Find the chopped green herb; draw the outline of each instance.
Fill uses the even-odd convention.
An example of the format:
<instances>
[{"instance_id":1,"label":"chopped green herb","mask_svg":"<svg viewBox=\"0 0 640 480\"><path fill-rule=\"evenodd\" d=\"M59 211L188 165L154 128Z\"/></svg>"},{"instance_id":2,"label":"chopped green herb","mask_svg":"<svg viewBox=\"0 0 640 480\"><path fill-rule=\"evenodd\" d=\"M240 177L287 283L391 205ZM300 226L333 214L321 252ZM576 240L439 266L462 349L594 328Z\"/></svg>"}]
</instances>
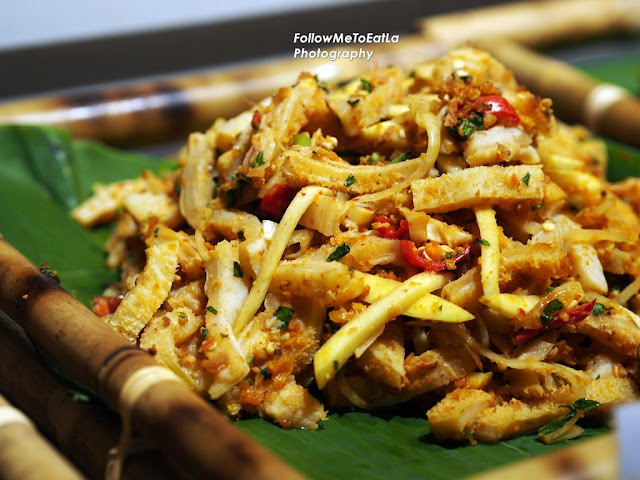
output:
<instances>
[{"instance_id":1,"label":"chopped green herb","mask_svg":"<svg viewBox=\"0 0 640 480\"><path fill-rule=\"evenodd\" d=\"M73 401L83 403L90 403L91 399L91 397L87 394L83 392L75 391L71 391Z\"/></svg>"},{"instance_id":2,"label":"chopped green herb","mask_svg":"<svg viewBox=\"0 0 640 480\"><path fill-rule=\"evenodd\" d=\"M543 210L546 208L545 203L543 200L541 203L537 205L533 205L531 208L531 211L539 210Z\"/></svg>"},{"instance_id":3,"label":"chopped green herb","mask_svg":"<svg viewBox=\"0 0 640 480\"><path fill-rule=\"evenodd\" d=\"M348 244L346 242L339 246L327 257L326 261L329 262L336 261L340 259L346 255L350 252L350 248Z\"/></svg>"},{"instance_id":4,"label":"chopped green herb","mask_svg":"<svg viewBox=\"0 0 640 480\"><path fill-rule=\"evenodd\" d=\"M470 428L465 428L464 431L465 436L469 442L470 445L477 445L477 441L474 439L473 434L473 433Z\"/></svg>"},{"instance_id":5,"label":"chopped green herb","mask_svg":"<svg viewBox=\"0 0 640 480\"><path fill-rule=\"evenodd\" d=\"M221 338L226 338L230 335L223 333L220 334Z\"/></svg>"},{"instance_id":6,"label":"chopped green herb","mask_svg":"<svg viewBox=\"0 0 640 480\"><path fill-rule=\"evenodd\" d=\"M459 121L456 125L450 128L450 132L456 137L462 140L466 140L470 135L476 131L482 130L484 125L484 118L482 114L474 113L470 119L463 119Z\"/></svg>"},{"instance_id":7,"label":"chopped green herb","mask_svg":"<svg viewBox=\"0 0 640 480\"><path fill-rule=\"evenodd\" d=\"M592 314L595 316L599 316L603 314L608 314L614 308L610 307L605 307L602 303L596 302L592 310Z\"/></svg>"},{"instance_id":8,"label":"chopped green herb","mask_svg":"<svg viewBox=\"0 0 640 480\"><path fill-rule=\"evenodd\" d=\"M206 339L209 333L208 329L204 328L202 330L202 334L203 340Z\"/></svg>"},{"instance_id":9,"label":"chopped green herb","mask_svg":"<svg viewBox=\"0 0 640 480\"><path fill-rule=\"evenodd\" d=\"M382 159L381 155L377 152L373 152L370 157L370 162L373 163L380 162Z\"/></svg>"},{"instance_id":10,"label":"chopped green herb","mask_svg":"<svg viewBox=\"0 0 640 480\"><path fill-rule=\"evenodd\" d=\"M405 152L391 160L390 163L390 164L394 164L399 163L406 161L408 156L406 152Z\"/></svg>"},{"instance_id":11,"label":"chopped green herb","mask_svg":"<svg viewBox=\"0 0 640 480\"><path fill-rule=\"evenodd\" d=\"M237 182L239 186L241 186L248 183L252 183L252 181L250 177L243 173L239 173L238 175Z\"/></svg>"},{"instance_id":12,"label":"chopped green herb","mask_svg":"<svg viewBox=\"0 0 640 480\"><path fill-rule=\"evenodd\" d=\"M605 310L604 304L596 302L592 310L592 314L595 316L598 316L603 314Z\"/></svg>"},{"instance_id":13,"label":"chopped green herb","mask_svg":"<svg viewBox=\"0 0 640 480\"><path fill-rule=\"evenodd\" d=\"M238 239L243 240L247 239L246 238L244 232L241 230L237 232Z\"/></svg>"},{"instance_id":14,"label":"chopped green herb","mask_svg":"<svg viewBox=\"0 0 640 480\"><path fill-rule=\"evenodd\" d=\"M490 242L485 239L479 238L477 238L475 242L483 246L490 246Z\"/></svg>"},{"instance_id":15,"label":"chopped green herb","mask_svg":"<svg viewBox=\"0 0 640 480\"><path fill-rule=\"evenodd\" d=\"M547 293L551 292L556 288L554 287L550 285L551 286L548 286L545 290L546 294Z\"/></svg>"},{"instance_id":16,"label":"chopped green herb","mask_svg":"<svg viewBox=\"0 0 640 480\"><path fill-rule=\"evenodd\" d=\"M276 309L275 316L281 323L280 328L284 330L288 328L290 320L291 320L294 314L294 310L289 307L284 306L280 306Z\"/></svg>"},{"instance_id":17,"label":"chopped green herb","mask_svg":"<svg viewBox=\"0 0 640 480\"><path fill-rule=\"evenodd\" d=\"M595 409L601 406L600 402L582 398L570 405L562 405L562 407L570 409L568 414L563 417L552 421L545 426L539 429L539 435L548 435L560 429L577 415L579 411L587 411Z\"/></svg>"},{"instance_id":18,"label":"chopped green herb","mask_svg":"<svg viewBox=\"0 0 640 480\"><path fill-rule=\"evenodd\" d=\"M299 134L301 135L296 136L293 142L294 145L298 145L307 147L311 146L312 142L310 137L304 134Z\"/></svg>"},{"instance_id":19,"label":"chopped green herb","mask_svg":"<svg viewBox=\"0 0 640 480\"><path fill-rule=\"evenodd\" d=\"M272 376L272 375L268 370L266 366L265 366L260 369L260 372L264 380L270 379Z\"/></svg>"},{"instance_id":20,"label":"chopped green herb","mask_svg":"<svg viewBox=\"0 0 640 480\"><path fill-rule=\"evenodd\" d=\"M262 165L265 163L264 160L264 155L263 151L260 151L257 155L255 160L251 165L251 167L255 167L254 168Z\"/></svg>"},{"instance_id":21,"label":"chopped green herb","mask_svg":"<svg viewBox=\"0 0 640 480\"><path fill-rule=\"evenodd\" d=\"M57 270L52 269L50 265L48 263L44 262L42 262L40 267L40 271L45 275L50 278L58 284L60 284L60 279L59 279Z\"/></svg>"},{"instance_id":22,"label":"chopped green herb","mask_svg":"<svg viewBox=\"0 0 640 480\"><path fill-rule=\"evenodd\" d=\"M372 91L372 86L370 82L363 78L360 79L363 88L365 91L370 92Z\"/></svg>"},{"instance_id":23,"label":"chopped green herb","mask_svg":"<svg viewBox=\"0 0 640 480\"><path fill-rule=\"evenodd\" d=\"M212 306L208 306L207 305L206 310L215 315L216 314L218 314L218 311Z\"/></svg>"},{"instance_id":24,"label":"chopped green herb","mask_svg":"<svg viewBox=\"0 0 640 480\"><path fill-rule=\"evenodd\" d=\"M352 173L347 178L344 183L345 186L350 186L356 182L357 180Z\"/></svg>"},{"instance_id":25,"label":"chopped green herb","mask_svg":"<svg viewBox=\"0 0 640 480\"><path fill-rule=\"evenodd\" d=\"M248 364L251 364L253 362L254 358L253 356L249 356L246 360Z\"/></svg>"},{"instance_id":26,"label":"chopped green herb","mask_svg":"<svg viewBox=\"0 0 640 480\"><path fill-rule=\"evenodd\" d=\"M182 311L179 311L178 314L179 319L184 320L186 320L187 316L186 312Z\"/></svg>"},{"instance_id":27,"label":"chopped green herb","mask_svg":"<svg viewBox=\"0 0 640 480\"><path fill-rule=\"evenodd\" d=\"M234 261L233 264L233 273L234 277L238 277L241 278L243 277L243 273L240 264L236 261Z\"/></svg>"},{"instance_id":28,"label":"chopped green herb","mask_svg":"<svg viewBox=\"0 0 640 480\"><path fill-rule=\"evenodd\" d=\"M334 370L335 371L337 372L339 368L339 362L338 360L334 360L333 362L333 366Z\"/></svg>"},{"instance_id":29,"label":"chopped green herb","mask_svg":"<svg viewBox=\"0 0 640 480\"><path fill-rule=\"evenodd\" d=\"M564 307L563 303L557 299L554 299L546 305L543 310L543 313L540 318L542 325L547 326L551 325L553 314L560 310Z\"/></svg>"},{"instance_id":30,"label":"chopped green herb","mask_svg":"<svg viewBox=\"0 0 640 480\"><path fill-rule=\"evenodd\" d=\"M347 103L351 106L353 106L360 102L360 98L354 98L356 99L351 99L347 100Z\"/></svg>"},{"instance_id":31,"label":"chopped green herb","mask_svg":"<svg viewBox=\"0 0 640 480\"><path fill-rule=\"evenodd\" d=\"M530 177L531 177L529 172L527 172L525 176L522 179L523 183L528 186L529 185Z\"/></svg>"}]
</instances>

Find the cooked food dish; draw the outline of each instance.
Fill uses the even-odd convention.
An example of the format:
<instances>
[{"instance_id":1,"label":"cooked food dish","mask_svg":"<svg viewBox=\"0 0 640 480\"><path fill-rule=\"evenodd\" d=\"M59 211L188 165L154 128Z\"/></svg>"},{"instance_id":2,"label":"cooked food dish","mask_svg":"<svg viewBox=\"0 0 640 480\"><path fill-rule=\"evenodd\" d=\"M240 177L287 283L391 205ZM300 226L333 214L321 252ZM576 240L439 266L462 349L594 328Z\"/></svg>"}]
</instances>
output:
<instances>
[{"instance_id":1,"label":"cooked food dish","mask_svg":"<svg viewBox=\"0 0 640 480\"><path fill-rule=\"evenodd\" d=\"M146 349L231 416L260 415L286 427L314 429L327 417L327 409L350 406L371 410L412 402L425 408L433 434L440 440L492 442L538 431L543 441L553 442L581 434L577 421L584 415L601 413L616 403L637 399L640 268L638 257L640 184L636 178L612 185L604 177L607 162L605 146L581 127L564 125L554 117L551 100L539 98L517 83L512 73L483 51L463 48L406 72L396 66L373 71L338 85L326 85L309 73L233 119L217 119L206 133L193 133L179 156L179 169L161 178L147 172L137 179L97 187L95 195L72 211L81 225L116 222L107 246L109 267L122 269L121 280L94 301L94 311L134 344Z\"/></svg>"}]
</instances>

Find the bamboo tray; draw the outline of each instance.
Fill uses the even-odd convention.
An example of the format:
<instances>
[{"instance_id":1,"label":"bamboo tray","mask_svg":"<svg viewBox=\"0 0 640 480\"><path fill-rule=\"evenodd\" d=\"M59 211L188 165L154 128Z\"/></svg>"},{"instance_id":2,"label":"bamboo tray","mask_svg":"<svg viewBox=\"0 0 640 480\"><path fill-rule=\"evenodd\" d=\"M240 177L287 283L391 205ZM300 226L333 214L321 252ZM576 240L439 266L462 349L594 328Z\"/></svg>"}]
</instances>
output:
<instances>
[{"instance_id":1,"label":"bamboo tray","mask_svg":"<svg viewBox=\"0 0 640 480\"><path fill-rule=\"evenodd\" d=\"M0 325L3 340L12 339L2 350L0 365L9 367L0 376L9 379L11 370L27 368L30 376L44 378L45 398L56 398L73 423L86 422L86 430L98 432L94 437L78 438L77 434L61 434L69 425L59 425L41 411L51 409L51 400L44 407L32 388L19 396L20 382L0 384L0 392L12 391L22 407L63 451L95 479L106 469L108 450L119 443L120 429L104 406L131 417L136 430L157 440L154 452L131 458L122 472L124 478L143 478L142 471L163 477L201 478L214 475L218 478L301 478L299 473L220 417L207 403L189 393L175 381L160 374L158 381L123 408L123 391L127 391L127 380L141 370L155 368L152 361L136 349L132 349L97 323L83 306L52 283L5 241L0 240L0 308L101 398L104 405L81 405L62 394L69 391L41 362L22 334L9 320ZM272 92L278 85L290 83L300 69L306 68L334 79L354 75L368 66L355 63L335 65L293 62L287 59L273 63L261 63L247 69L171 78L189 100L191 114L178 127L165 114L176 106L153 85L135 85L133 90L145 106L135 114L125 108L133 98L124 94L132 89L108 89L99 98L107 99L90 105L77 105L78 98L42 98L0 105L0 122L30 122L59 125L69 129L75 137L96 139L113 145L146 146L175 138L168 132L182 133L207 127L213 117L230 115ZM522 43L539 46L562 40L621 30L636 31L635 17L610 7L612 3L593 0L582 1L577 18L575 14L577 2L523 2L503 10L507 18L527 18L531 8L556 9L559 3L570 11L544 10L542 26L528 30L512 21L503 41L487 43L482 37L464 39L486 48L515 69L518 78L527 74L527 65L548 60L528 50ZM583 87L561 93L572 100L560 115L571 121L589 121L602 134L637 146L640 109L632 97L615 103L616 110L605 109L598 116L585 117L583 106L586 96L600 84L573 69L558 70L560 79L571 74L571 84ZM437 30L448 22L483 21L483 15L497 15L496 11L484 10L462 20L453 16L425 20L420 25L422 32L403 39L398 47L381 48L375 54L379 61L409 65L418 59L438 55L456 42ZM615 438L604 434L593 440L580 441L573 450L561 450L565 458L592 458L591 448L606 452L599 462L576 461L595 478L616 478ZM269 449L299 469L303 468L307 452L296 457L285 451L293 444L306 449L305 432L291 432L285 445L274 444L281 436L259 419L240 427L267 442ZM73 122L68 114L78 107L95 109L89 122ZM358 414L346 413L363 432L376 430L377 424ZM577 473L558 470L536 470L536 478L566 478ZM537 468L517 465L502 477L496 471L485 478L507 478ZM418 429L399 416L388 420L409 431L419 439ZM466 469L481 468L482 456L492 457L486 446L479 446L475 454L480 458ZM361 471L370 473L390 465L373 461ZM607 118L630 117L628 130ZM528 56L529 61L522 67L515 60ZM378 476L389 478L389 471L377 471ZM344 428L338 419L330 429ZM0 214L0 233L5 228ZM9 239L20 248L20 240ZM535 75L527 80L535 85ZM554 91L543 94L554 98ZM77 325L68 322L75 317ZM21 208L10 203L8 208ZM545 84L537 87L544 92Z\"/></svg>"}]
</instances>

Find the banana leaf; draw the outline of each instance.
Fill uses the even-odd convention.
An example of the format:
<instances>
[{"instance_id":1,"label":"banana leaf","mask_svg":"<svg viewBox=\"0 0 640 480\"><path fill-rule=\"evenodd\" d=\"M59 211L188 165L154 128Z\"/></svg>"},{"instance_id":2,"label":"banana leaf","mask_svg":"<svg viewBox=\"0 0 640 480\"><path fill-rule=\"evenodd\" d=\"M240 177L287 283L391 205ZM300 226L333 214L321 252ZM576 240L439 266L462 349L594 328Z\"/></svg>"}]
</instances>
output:
<instances>
[{"instance_id":1,"label":"banana leaf","mask_svg":"<svg viewBox=\"0 0 640 480\"><path fill-rule=\"evenodd\" d=\"M28 126L0 126L0 233L37 265L46 262L57 270L63 286L86 304L90 304L92 296L100 294L105 286L116 279L118 273L105 268L103 246L108 234L107 228L88 231L75 225L68 211L89 195L93 182L105 183L136 176L146 168L157 172L176 167L173 160L117 150L94 142L73 140L66 132L57 129ZM332 413L317 431L285 430L259 418L238 420L238 426L311 479L348 479L357 478L378 479L409 478L458 479L511 462L567 446L607 431L605 427L592 427L579 439L548 446L537 441L535 436L526 436L493 445L442 446L435 443L423 412L396 410L375 413L350 410ZM609 141L610 161L608 177L613 180L640 175L640 152ZM610 71L599 62L597 72L604 81L616 81L606 76ZM589 65L583 65L584 70L589 71Z\"/></svg>"}]
</instances>

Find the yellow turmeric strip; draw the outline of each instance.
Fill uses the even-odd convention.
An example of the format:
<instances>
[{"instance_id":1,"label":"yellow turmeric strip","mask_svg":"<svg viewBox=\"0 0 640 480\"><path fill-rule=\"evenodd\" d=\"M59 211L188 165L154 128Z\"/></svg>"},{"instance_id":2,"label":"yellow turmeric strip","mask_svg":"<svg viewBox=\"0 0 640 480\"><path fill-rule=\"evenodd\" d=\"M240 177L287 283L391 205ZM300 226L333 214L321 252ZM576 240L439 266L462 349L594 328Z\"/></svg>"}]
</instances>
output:
<instances>
[{"instance_id":1,"label":"yellow turmeric strip","mask_svg":"<svg viewBox=\"0 0 640 480\"><path fill-rule=\"evenodd\" d=\"M424 272L411 277L396 288L372 304L340 329L316 353L314 359L315 378L319 388L324 388L328 382L356 351L356 349L382 328L385 324L404 312L424 295L440 287L442 282L439 275L428 272Z\"/></svg>"},{"instance_id":2,"label":"yellow turmeric strip","mask_svg":"<svg viewBox=\"0 0 640 480\"><path fill-rule=\"evenodd\" d=\"M274 236L268 248L256 279L253 284L245 302L239 312L233 328L234 335L238 335L250 321L260 307L263 302L276 269L287 246L289 239L305 211L320 193L329 192L325 188L314 186L308 186L301 189L294 198L285 212L281 221L275 231Z\"/></svg>"},{"instance_id":3,"label":"yellow turmeric strip","mask_svg":"<svg viewBox=\"0 0 640 480\"><path fill-rule=\"evenodd\" d=\"M489 206L478 206L474 208L480 233L480 239L478 240L481 245L481 282L483 287L484 297L490 297L500 293L499 284L500 260L499 238L500 234L495 215L495 211Z\"/></svg>"}]
</instances>

